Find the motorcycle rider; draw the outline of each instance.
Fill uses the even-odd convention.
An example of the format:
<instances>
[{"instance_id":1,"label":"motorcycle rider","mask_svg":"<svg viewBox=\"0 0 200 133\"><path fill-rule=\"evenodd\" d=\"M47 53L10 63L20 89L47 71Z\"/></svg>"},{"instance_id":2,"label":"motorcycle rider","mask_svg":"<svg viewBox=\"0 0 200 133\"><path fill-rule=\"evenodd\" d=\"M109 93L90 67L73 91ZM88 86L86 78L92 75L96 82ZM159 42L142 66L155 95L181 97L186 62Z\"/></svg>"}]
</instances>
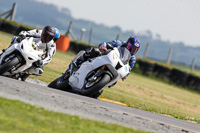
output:
<instances>
[{"instance_id":1,"label":"motorcycle rider","mask_svg":"<svg viewBox=\"0 0 200 133\"><path fill-rule=\"evenodd\" d=\"M60 33L58 29L54 27L50 26L45 26L42 30L36 29L35 29L28 31L22 31L19 33L19 37L14 36L11 41L11 45L9 47L13 44L17 42L19 43L20 42L27 37L32 37L34 38L33 41L35 44L34 44L38 49L39 51L43 51L44 53L42 57L42 60L38 60L37 62L33 63L33 65L30 69L29 67L29 72L38 76L41 76L43 72L43 66L47 65L51 60L54 55L55 55L56 51L56 42L59 38L60 37ZM30 74L25 74L24 76L23 74L21 80L24 82L29 75Z\"/></svg>"},{"instance_id":2,"label":"motorcycle rider","mask_svg":"<svg viewBox=\"0 0 200 133\"><path fill-rule=\"evenodd\" d=\"M107 53L105 52L109 49L112 49L114 47L125 47L130 51L131 55L131 57L129 61L130 70L128 71L130 72L134 66L136 62L136 58L135 55L139 49L140 47L140 42L138 38L134 36L130 36L132 37L129 37L127 41L114 40L110 42L103 42L98 45L98 49L94 48L93 47L88 50L86 50L84 54L78 59L77 60L74 64L76 67L83 63L85 61L89 58L93 58L98 56L104 53ZM126 75L126 76L122 78L123 82L129 74ZM72 65L70 65L68 69L68 71L71 66Z\"/></svg>"}]
</instances>

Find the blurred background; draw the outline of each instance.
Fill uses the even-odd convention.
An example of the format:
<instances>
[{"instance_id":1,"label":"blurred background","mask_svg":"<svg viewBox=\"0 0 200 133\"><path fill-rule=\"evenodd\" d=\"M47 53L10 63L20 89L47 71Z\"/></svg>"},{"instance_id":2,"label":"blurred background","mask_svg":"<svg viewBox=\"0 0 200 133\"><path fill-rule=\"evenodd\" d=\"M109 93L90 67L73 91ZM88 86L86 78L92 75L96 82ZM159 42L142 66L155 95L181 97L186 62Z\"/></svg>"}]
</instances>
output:
<instances>
[{"instance_id":1,"label":"blurred background","mask_svg":"<svg viewBox=\"0 0 200 133\"><path fill-rule=\"evenodd\" d=\"M55 0L8 0L10 1L0 0L0 14L9 10L12 8L13 3L17 2L17 6L14 21L37 28L41 28L47 25L51 25L57 27L63 35L67 32L71 21L71 27L72 39L89 43L92 45L97 45L101 42L106 41L110 41L116 39L126 41L129 36L137 36L141 42L141 47L136 56L140 57L144 57L144 52L148 42L149 44L148 52L146 55L147 58L159 61L166 62L170 49L172 49L171 61L174 62L189 66L195 61L196 68L200 68L200 42L199 38L200 32L200 17L198 13L200 13L200 1L196 0L170 0L166 1L154 0L149 1L145 0L138 1L134 0L100 0L102 1L86 0L82 1L78 0Z\"/></svg>"}]
</instances>

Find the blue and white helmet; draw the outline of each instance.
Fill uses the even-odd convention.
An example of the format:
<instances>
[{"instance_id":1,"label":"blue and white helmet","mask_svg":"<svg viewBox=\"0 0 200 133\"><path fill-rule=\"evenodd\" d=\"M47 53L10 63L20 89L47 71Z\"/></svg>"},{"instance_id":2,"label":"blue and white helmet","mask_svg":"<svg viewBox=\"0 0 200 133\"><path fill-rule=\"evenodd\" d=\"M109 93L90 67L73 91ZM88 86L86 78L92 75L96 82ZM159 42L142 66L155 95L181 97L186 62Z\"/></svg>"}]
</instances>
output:
<instances>
[{"instance_id":1,"label":"blue and white helmet","mask_svg":"<svg viewBox=\"0 0 200 133\"><path fill-rule=\"evenodd\" d=\"M54 42L55 42L59 39L60 35L60 33L58 29L56 27L55 29Z\"/></svg>"},{"instance_id":2,"label":"blue and white helmet","mask_svg":"<svg viewBox=\"0 0 200 133\"><path fill-rule=\"evenodd\" d=\"M132 36L127 40L126 44L128 44L126 46L129 51L130 51L131 55L135 55L139 49L140 47L140 42L138 38L133 36Z\"/></svg>"}]
</instances>

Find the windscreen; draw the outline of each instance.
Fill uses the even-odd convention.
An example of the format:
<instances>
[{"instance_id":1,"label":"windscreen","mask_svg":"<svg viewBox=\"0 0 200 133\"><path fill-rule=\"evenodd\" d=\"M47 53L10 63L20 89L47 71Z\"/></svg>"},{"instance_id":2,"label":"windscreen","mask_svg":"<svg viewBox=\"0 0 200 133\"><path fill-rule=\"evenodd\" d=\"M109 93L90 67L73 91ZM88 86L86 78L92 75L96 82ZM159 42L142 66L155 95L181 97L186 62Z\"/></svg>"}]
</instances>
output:
<instances>
[{"instance_id":1,"label":"windscreen","mask_svg":"<svg viewBox=\"0 0 200 133\"><path fill-rule=\"evenodd\" d=\"M127 64L131 57L131 55L128 49L124 47L119 47L118 49L120 54L120 58L123 63L123 64Z\"/></svg>"}]
</instances>

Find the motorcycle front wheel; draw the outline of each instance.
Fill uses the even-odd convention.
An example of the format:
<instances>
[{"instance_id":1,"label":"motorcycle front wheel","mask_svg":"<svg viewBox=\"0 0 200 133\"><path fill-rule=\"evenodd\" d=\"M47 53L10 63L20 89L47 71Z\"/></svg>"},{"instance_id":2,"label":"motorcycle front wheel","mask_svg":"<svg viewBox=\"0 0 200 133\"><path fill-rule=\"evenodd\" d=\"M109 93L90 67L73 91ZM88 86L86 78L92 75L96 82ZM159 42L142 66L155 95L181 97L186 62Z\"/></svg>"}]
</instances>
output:
<instances>
[{"instance_id":1,"label":"motorcycle front wheel","mask_svg":"<svg viewBox=\"0 0 200 133\"><path fill-rule=\"evenodd\" d=\"M5 63L0 66L0 75L4 74L4 73L9 71L10 70L19 63L20 63L19 59L16 57L14 57L14 58Z\"/></svg>"},{"instance_id":2,"label":"motorcycle front wheel","mask_svg":"<svg viewBox=\"0 0 200 133\"><path fill-rule=\"evenodd\" d=\"M97 78L95 81L91 82L87 82L84 87L81 91L80 93L83 95L84 95L88 96L93 97L93 95L97 94L106 84L110 82L111 78L108 74L104 74L98 77Z\"/></svg>"}]
</instances>

